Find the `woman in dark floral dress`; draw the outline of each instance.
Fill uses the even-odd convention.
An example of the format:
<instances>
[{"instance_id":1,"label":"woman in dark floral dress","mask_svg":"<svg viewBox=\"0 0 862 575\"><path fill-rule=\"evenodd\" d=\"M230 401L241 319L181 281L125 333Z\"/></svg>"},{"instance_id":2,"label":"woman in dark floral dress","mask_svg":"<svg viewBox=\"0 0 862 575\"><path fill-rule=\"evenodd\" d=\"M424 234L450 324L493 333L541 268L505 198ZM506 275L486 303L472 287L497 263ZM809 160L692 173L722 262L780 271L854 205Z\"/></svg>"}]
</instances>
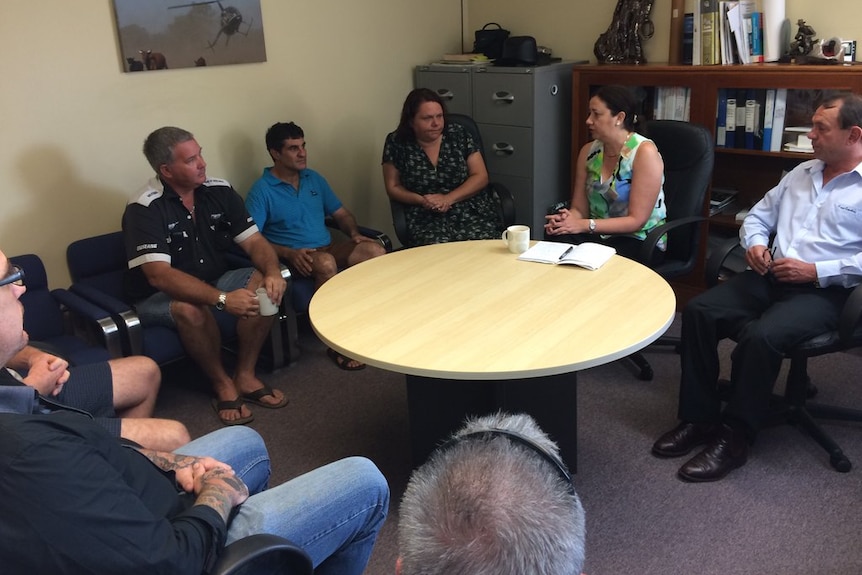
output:
<instances>
[{"instance_id":1,"label":"woman in dark floral dress","mask_svg":"<svg viewBox=\"0 0 862 575\"><path fill-rule=\"evenodd\" d=\"M413 246L473 239L495 239L500 237L501 227L494 203L487 190L488 176L484 161L476 143L462 126L444 122L445 105L437 94L429 89L417 89L410 92L404 104L398 129L387 136L383 153L383 172L386 191L391 199L406 205L406 219Z\"/></svg>"}]
</instances>

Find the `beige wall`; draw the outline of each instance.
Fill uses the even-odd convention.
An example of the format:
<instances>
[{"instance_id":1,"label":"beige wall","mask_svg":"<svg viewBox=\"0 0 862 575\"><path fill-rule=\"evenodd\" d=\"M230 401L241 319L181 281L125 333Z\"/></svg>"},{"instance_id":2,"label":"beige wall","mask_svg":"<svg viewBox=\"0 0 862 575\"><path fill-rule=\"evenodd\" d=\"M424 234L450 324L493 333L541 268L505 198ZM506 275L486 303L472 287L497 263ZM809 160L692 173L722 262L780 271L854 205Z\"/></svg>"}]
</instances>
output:
<instances>
[{"instance_id":1,"label":"beige wall","mask_svg":"<svg viewBox=\"0 0 862 575\"><path fill-rule=\"evenodd\" d=\"M550 47L555 55L570 59L587 59L594 63L593 46L599 35L609 28L617 2L613 0L534 0L527 2L520 0L466 0L465 44L472 47L473 32L487 22L497 22L516 35L531 35L537 39L538 44ZM862 49L862 10L856 0L834 0L825 11L821 0L787 0L787 16L791 22L791 37L796 31L796 20L802 18L816 30L819 38L840 37L844 39L855 39ZM666 62L668 58L669 29L671 0L655 0L651 14L655 27L655 35L643 44L648 62Z\"/></svg>"},{"instance_id":2,"label":"beige wall","mask_svg":"<svg viewBox=\"0 0 862 575\"><path fill-rule=\"evenodd\" d=\"M10 255L35 251L46 261L53 287L68 285L63 249L73 239L117 229L126 197L151 174L139 149L145 134L160 125L175 124L193 130L204 148L210 175L228 178L243 195L268 160L261 140L266 127L276 120L294 119L307 130L311 166L323 172L361 221L391 232L388 207L382 187L379 162L383 138L395 126L402 99L412 84L412 66L460 48L460 1L390 0L292 2L261 0L268 58L267 63L130 74L122 73L111 0L2 0L0 7L0 159L0 249ZM592 43L608 26L616 3L610 0L466 0L465 43L470 50L473 30L495 20L516 34L530 34L565 58L592 58ZM805 17L821 35L862 39L862 20L846 16L859 11L855 2L841 0L826 14L819 14L814 0L788 0L789 18ZM644 45L649 60L666 60L669 0L657 0L653 10L657 34Z\"/></svg>"},{"instance_id":3,"label":"beige wall","mask_svg":"<svg viewBox=\"0 0 862 575\"><path fill-rule=\"evenodd\" d=\"M118 229L126 198L151 175L139 148L147 133L162 125L175 124L193 131L203 147L210 175L228 178L243 195L269 160L263 145L264 130L276 120L294 120L306 129L311 166L321 171L361 221L389 231L390 217L379 166L383 138L395 127L403 98L412 86L412 67L460 48L460 1L436 0L432 11L424 0L391 0L287 2L280 0L261 0L268 62L264 63L128 74L122 72L111 0L3 0L0 6L0 144L0 248L8 255L35 252L46 261L53 288L68 285L64 248L73 239Z\"/></svg>"}]
</instances>

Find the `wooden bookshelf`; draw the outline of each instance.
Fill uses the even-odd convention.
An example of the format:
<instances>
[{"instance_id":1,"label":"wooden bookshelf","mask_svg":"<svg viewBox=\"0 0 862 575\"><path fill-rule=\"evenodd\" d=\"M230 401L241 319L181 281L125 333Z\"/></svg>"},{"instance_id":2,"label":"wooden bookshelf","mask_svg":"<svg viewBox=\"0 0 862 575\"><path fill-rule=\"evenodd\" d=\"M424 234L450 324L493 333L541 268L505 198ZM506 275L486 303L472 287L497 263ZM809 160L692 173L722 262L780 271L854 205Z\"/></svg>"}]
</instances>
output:
<instances>
[{"instance_id":1,"label":"wooden bookshelf","mask_svg":"<svg viewBox=\"0 0 862 575\"><path fill-rule=\"evenodd\" d=\"M707 127L715 137L718 96L720 88L755 89L786 88L790 90L848 90L862 94L862 66L849 64L822 65L766 64L692 66L657 64L635 65L577 65L573 67L572 162L574 167L580 148L590 139L585 124L589 99L594 90L603 85L615 84L646 88L682 86L690 89L690 121ZM811 157L809 153L773 152L736 148L716 148L713 186L738 189L738 201L740 209L750 206L779 181L782 172ZM704 288L703 267L707 251L707 238L703 238L699 265L689 276L673 282L680 304ZM725 235L737 233L738 227L732 214L719 214L710 219L710 233ZM708 197L702 213L708 215Z\"/></svg>"}]
</instances>

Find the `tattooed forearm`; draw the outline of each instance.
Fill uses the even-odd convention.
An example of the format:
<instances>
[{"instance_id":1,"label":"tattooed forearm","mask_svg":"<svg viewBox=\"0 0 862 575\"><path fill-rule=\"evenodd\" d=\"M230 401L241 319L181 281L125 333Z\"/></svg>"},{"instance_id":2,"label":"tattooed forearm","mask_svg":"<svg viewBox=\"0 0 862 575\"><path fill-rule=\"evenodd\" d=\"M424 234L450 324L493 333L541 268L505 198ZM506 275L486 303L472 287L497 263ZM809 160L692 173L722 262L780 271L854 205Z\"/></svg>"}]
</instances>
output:
<instances>
[{"instance_id":1,"label":"tattooed forearm","mask_svg":"<svg viewBox=\"0 0 862 575\"><path fill-rule=\"evenodd\" d=\"M156 466L165 471L176 471L193 465L197 458L192 456L182 455L142 448L139 451L149 459Z\"/></svg>"}]
</instances>

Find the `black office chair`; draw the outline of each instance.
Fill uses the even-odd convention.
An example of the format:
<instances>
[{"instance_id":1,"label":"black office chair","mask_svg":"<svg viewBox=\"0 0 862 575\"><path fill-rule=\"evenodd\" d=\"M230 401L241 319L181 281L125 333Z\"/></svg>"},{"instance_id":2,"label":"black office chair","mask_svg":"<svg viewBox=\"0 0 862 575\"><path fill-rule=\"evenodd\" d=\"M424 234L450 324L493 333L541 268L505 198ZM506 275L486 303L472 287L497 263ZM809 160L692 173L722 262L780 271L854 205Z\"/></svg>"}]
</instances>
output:
<instances>
[{"instance_id":1,"label":"black office chair","mask_svg":"<svg viewBox=\"0 0 862 575\"><path fill-rule=\"evenodd\" d=\"M492 196L498 208L497 219L500 224L500 231L515 223L516 218L514 197L509 189L499 182L489 182L487 190ZM390 198L390 206L396 235L402 246L409 247L415 245L407 225L406 216L407 206ZM484 148L478 127L473 119L468 115L451 113L446 115L446 122L458 124L464 127L471 136L482 154L484 160Z\"/></svg>"},{"instance_id":2,"label":"black office chair","mask_svg":"<svg viewBox=\"0 0 862 575\"><path fill-rule=\"evenodd\" d=\"M712 135L705 127L692 123L670 120L656 120L648 123L646 136L653 140L664 161L664 190L667 214L666 223L652 230L644 241L638 260L653 269L665 279L670 279L688 274L695 268L700 250L702 233L707 220L704 215L707 191L711 180L714 160ZM640 368L639 379L653 380L653 370L642 353L637 352L628 357ZM656 243L665 233L668 237L667 246L663 261L654 261ZM678 338L664 337L659 339L651 345L678 345Z\"/></svg>"},{"instance_id":3,"label":"black office chair","mask_svg":"<svg viewBox=\"0 0 862 575\"><path fill-rule=\"evenodd\" d=\"M256 534L238 540L226 546L220 555L215 567L212 571L212 575L313 575L313 563L309 556L302 548L283 538L269 534Z\"/></svg>"},{"instance_id":4,"label":"black office chair","mask_svg":"<svg viewBox=\"0 0 862 575\"><path fill-rule=\"evenodd\" d=\"M19 298L24 308L24 327L33 341L33 345L67 360L72 365L95 363L122 356L121 337L118 326L107 311L64 289L49 289L46 271L40 258L35 253L9 257L9 262L24 269L26 292Z\"/></svg>"},{"instance_id":5,"label":"black office chair","mask_svg":"<svg viewBox=\"0 0 862 575\"><path fill-rule=\"evenodd\" d=\"M831 467L841 472L848 472L853 466L836 442L825 432L815 419L862 422L862 410L814 403L809 401L818 393L816 387L812 384L807 371L808 358L862 347L862 284L852 291L842 310L837 330L821 334L801 343L784 355L791 361L783 396L774 396L772 422L785 422L797 424L808 432L821 447L829 453ZM732 238L714 249L706 264L707 284L711 287L736 272L738 268L727 263L734 256L738 256L742 249L736 238ZM730 382L719 382L726 385Z\"/></svg>"}]
</instances>

